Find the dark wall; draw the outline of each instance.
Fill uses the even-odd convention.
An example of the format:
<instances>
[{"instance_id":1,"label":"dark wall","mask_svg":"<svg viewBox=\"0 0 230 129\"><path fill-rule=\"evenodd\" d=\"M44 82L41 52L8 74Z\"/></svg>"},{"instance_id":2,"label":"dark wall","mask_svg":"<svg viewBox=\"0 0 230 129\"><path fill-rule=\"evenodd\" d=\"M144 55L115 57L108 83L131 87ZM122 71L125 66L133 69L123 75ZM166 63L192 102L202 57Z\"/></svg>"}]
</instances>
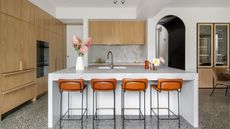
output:
<instances>
[{"instance_id":1,"label":"dark wall","mask_svg":"<svg viewBox=\"0 0 230 129\"><path fill-rule=\"evenodd\" d=\"M185 27L183 21L180 19L176 17L175 18L167 22L162 24L168 31L169 37L168 42L169 40L168 49L168 66L171 67L185 70Z\"/></svg>"}]
</instances>

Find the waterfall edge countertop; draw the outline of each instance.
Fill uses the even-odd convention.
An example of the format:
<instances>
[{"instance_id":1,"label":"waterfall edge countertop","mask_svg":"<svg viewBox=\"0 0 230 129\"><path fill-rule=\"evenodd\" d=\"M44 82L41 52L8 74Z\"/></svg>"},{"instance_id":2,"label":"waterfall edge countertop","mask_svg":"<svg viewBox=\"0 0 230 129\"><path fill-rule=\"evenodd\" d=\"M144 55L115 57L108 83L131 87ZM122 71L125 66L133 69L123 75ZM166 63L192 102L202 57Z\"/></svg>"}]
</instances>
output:
<instances>
[{"instance_id":1,"label":"waterfall edge countertop","mask_svg":"<svg viewBox=\"0 0 230 129\"><path fill-rule=\"evenodd\" d=\"M118 81L116 92L117 99L116 100L116 115L120 115L121 111L120 110L120 103L121 103L119 98L121 89L120 85L122 78L147 78L149 81L149 85L152 84L152 81L156 81L159 78L183 78L183 85L182 90L180 94L180 108L181 116L186 120L194 127L198 127L198 74L196 73L186 71L173 68L165 67L159 67L158 71L149 70L145 70L143 66L127 66L126 68L116 69L100 69L96 66L91 66L89 67L85 67L84 71L80 72L76 71L74 67L61 70L53 73L49 73L48 78L48 127L51 128L55 127L55 126L59 120L60 112L58 107L60 106L60 95L57 80L60 79L73 79L80 78L85 80L89 85L89 99L88 101L89 105L88 114L92 116L92 109L90 105L92 105L92 90L89 81L93 78L116 78ZM146 103L146 107L150 107L149 106L149 86L147 90ZM76 104L75 100L80 99L74 95L71 102ZM108 104L110 101L105 99L108 98L102 95L102 97ZM150 113L149 108L145 109L148 116ZM127 97L131 101L126 101L132 103L132 96ZM174 109L176 104L172 103L171 108ZM160 101L160 105L167 103L164 101ZM64 95L63 101L66 101L67 96ZM162 100L164 100L163 98L167 96L162 96ZM176 102L176 99L171 101ZM62 109L65 110L67 109Z\"/></svg>"},{"instance_id":2,"label":"waterfall edge countertop","mask_svg":"<svg viewBox=\"0 0 230 129\"><path fill-rule=\"evenodd\" d=\"M96 78L112 78L110 77L118 79L116 80L121 80L125 77L126 78L130 77L137 78L147 78L150 80L156 80L159 78L181 78L184 80L191 80L195 79L195 76L197 76L197 73L190 72L178 69L166 67L159 67L159 69L155 71L153 70L146 70L145 71L144 66L127 66L126 68L122 69L99 69L99 67L95 66L91 66L89 67L85 67L84 71L76 71L74 67L66 69L51 73L49 73L49 79L56 80L57 80L61 77L66 78L64 77L71 78L81 78L87 80L91 80L92 75L93 76ZM157 74L159 76L154 76Z\"/></svg>"}]
</instances>

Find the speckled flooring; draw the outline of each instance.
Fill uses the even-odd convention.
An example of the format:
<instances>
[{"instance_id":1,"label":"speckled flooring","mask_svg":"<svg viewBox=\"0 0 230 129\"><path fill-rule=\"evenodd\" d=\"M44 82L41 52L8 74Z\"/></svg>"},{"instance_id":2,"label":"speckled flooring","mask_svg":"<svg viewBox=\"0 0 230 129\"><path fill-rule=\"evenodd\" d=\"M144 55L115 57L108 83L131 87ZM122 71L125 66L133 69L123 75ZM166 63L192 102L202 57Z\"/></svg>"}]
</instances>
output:
<instances>
[{"instance_id":1,"label":"speckled flooring","mask_svg":"<svg viewBox=\"0 0 230 129\"><path fill-rule=\"evenodd\" d=\"M201 89L203 90L199 90L199 129L230 129L230 92L227 97L224 96L224 90L216 90L214 96L209 97L211 90L205 90ZM47 94L36 101L37 102L27 104L24 107L8 116L0 122L0 129L47 129ZM125 125L125 129L143 129L143 121L126 121ZM177 121L160 121L160 129L177 129L178 125ZM113 129L113 121L102 121L97 123L95 129ZM63 129L80 129L80 122L73 121L69 122L70 121L63 123ZM156 129L156 120L154 117L151 119L147 116L147 129ZM92 117L89 117L84 124L84 129L92 129ZM181 124L181 129L193 129L193 127L187 123L183 118ZM117 129L121 129L121 121L120 116L117 116Z\"/></svg>"}]
</instances>

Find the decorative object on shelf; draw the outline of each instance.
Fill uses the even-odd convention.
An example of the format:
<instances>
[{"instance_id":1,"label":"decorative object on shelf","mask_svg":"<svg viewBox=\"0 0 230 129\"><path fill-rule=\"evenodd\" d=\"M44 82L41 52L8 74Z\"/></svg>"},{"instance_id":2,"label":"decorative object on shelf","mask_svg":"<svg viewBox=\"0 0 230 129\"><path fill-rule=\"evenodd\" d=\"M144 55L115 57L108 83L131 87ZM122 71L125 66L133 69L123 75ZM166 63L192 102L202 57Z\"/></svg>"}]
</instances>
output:
<instances>
[{"instance_id":1,"label":"decorative object on shelf","mask_svg":"<svg viewBox=\"0 0 230 129\"><path fill-rule=\"evenodd\" d=\"M120 0L120 2L122 5L125 4L126 1L124 0ZM118 0L113 0L113 4L116 4L114 5L118 4Z\"/></svg>"},{"instance_id":2,"label":"decorative object on shelf","mask_svg":"<svg viewBox=\"0 0 230 129\"><path fill-rule=\"evenodd\" d=\"M153 66L153 70L158 70L158 68L162 62L163 65L165 62L164 58L162 57L158 58L154 58L153 61L152 66L153 64L152 68Z\"/></svg>"},{"instance_id":3,"label":"decorative object on shelf","mask_svg":"<svg viewBox=\"0 0 230 129\"><path fill-rule=\"evenodd\" d=\"M91 39L90 37L85 40L86 41L81 41L81 39L79 37L75 36L73 36L73 38L72 42L73 46L75 49L75 50L77 53L76 69L78 71L83 71L84 69L83 58L84 54L88 51L91 46Z\"/></svg>"},{"instance_id":4,"label":"decorative object on shelf","mask_svg":"<svg viewBox=\"0 0 230 129\"><path fill-rule=\"evenodd\" d=\"M145 60L145 69L149 69L150 67L150 61L149 60Z\"/></svg>"}]
</instances>

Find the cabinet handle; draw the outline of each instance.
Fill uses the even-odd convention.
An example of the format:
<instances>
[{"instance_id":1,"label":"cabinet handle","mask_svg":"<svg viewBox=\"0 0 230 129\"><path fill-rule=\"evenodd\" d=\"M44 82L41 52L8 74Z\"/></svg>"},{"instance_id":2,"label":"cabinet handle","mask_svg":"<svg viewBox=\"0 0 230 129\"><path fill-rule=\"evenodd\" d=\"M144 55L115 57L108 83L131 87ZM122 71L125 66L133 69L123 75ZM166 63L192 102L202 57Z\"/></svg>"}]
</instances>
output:
<instances>
[{"instance_id":1,"label":"cabinet handle","mask_svg":"<svg viewBox=\"0 0 230 129\"><path fill-rule=\"evenodd\" d=\"M19 62L19 70L23 70L23 61L21 59Z\"/></svg>"},{"instance_id":2,"label":"cabinet handle","mask_svg":"<svg viewBox=\"0 0 230 129\"><path fill-rule=\"evenodd\" d=\"M15 88L2 92L3 95L8 94L17 90L21 90L20 89L33 85L37 84L34 82L36 81L32 81L24 84L20 85L19 85Z\"/></svg>"},{"instance_id":3,"label":"cabinet handle","mask_svg":"<svg viewBox=\"0 0 230 129\"><path fill-rule=\"evenodd\" d=\"M22 70L14 71L3 73L2 72L2 76L7 77L8 76L17 75L15 74L20 74L33 71L36 69L34 68L29 68L31 69L26 69Z\"/></svg>"}]
</instances>

